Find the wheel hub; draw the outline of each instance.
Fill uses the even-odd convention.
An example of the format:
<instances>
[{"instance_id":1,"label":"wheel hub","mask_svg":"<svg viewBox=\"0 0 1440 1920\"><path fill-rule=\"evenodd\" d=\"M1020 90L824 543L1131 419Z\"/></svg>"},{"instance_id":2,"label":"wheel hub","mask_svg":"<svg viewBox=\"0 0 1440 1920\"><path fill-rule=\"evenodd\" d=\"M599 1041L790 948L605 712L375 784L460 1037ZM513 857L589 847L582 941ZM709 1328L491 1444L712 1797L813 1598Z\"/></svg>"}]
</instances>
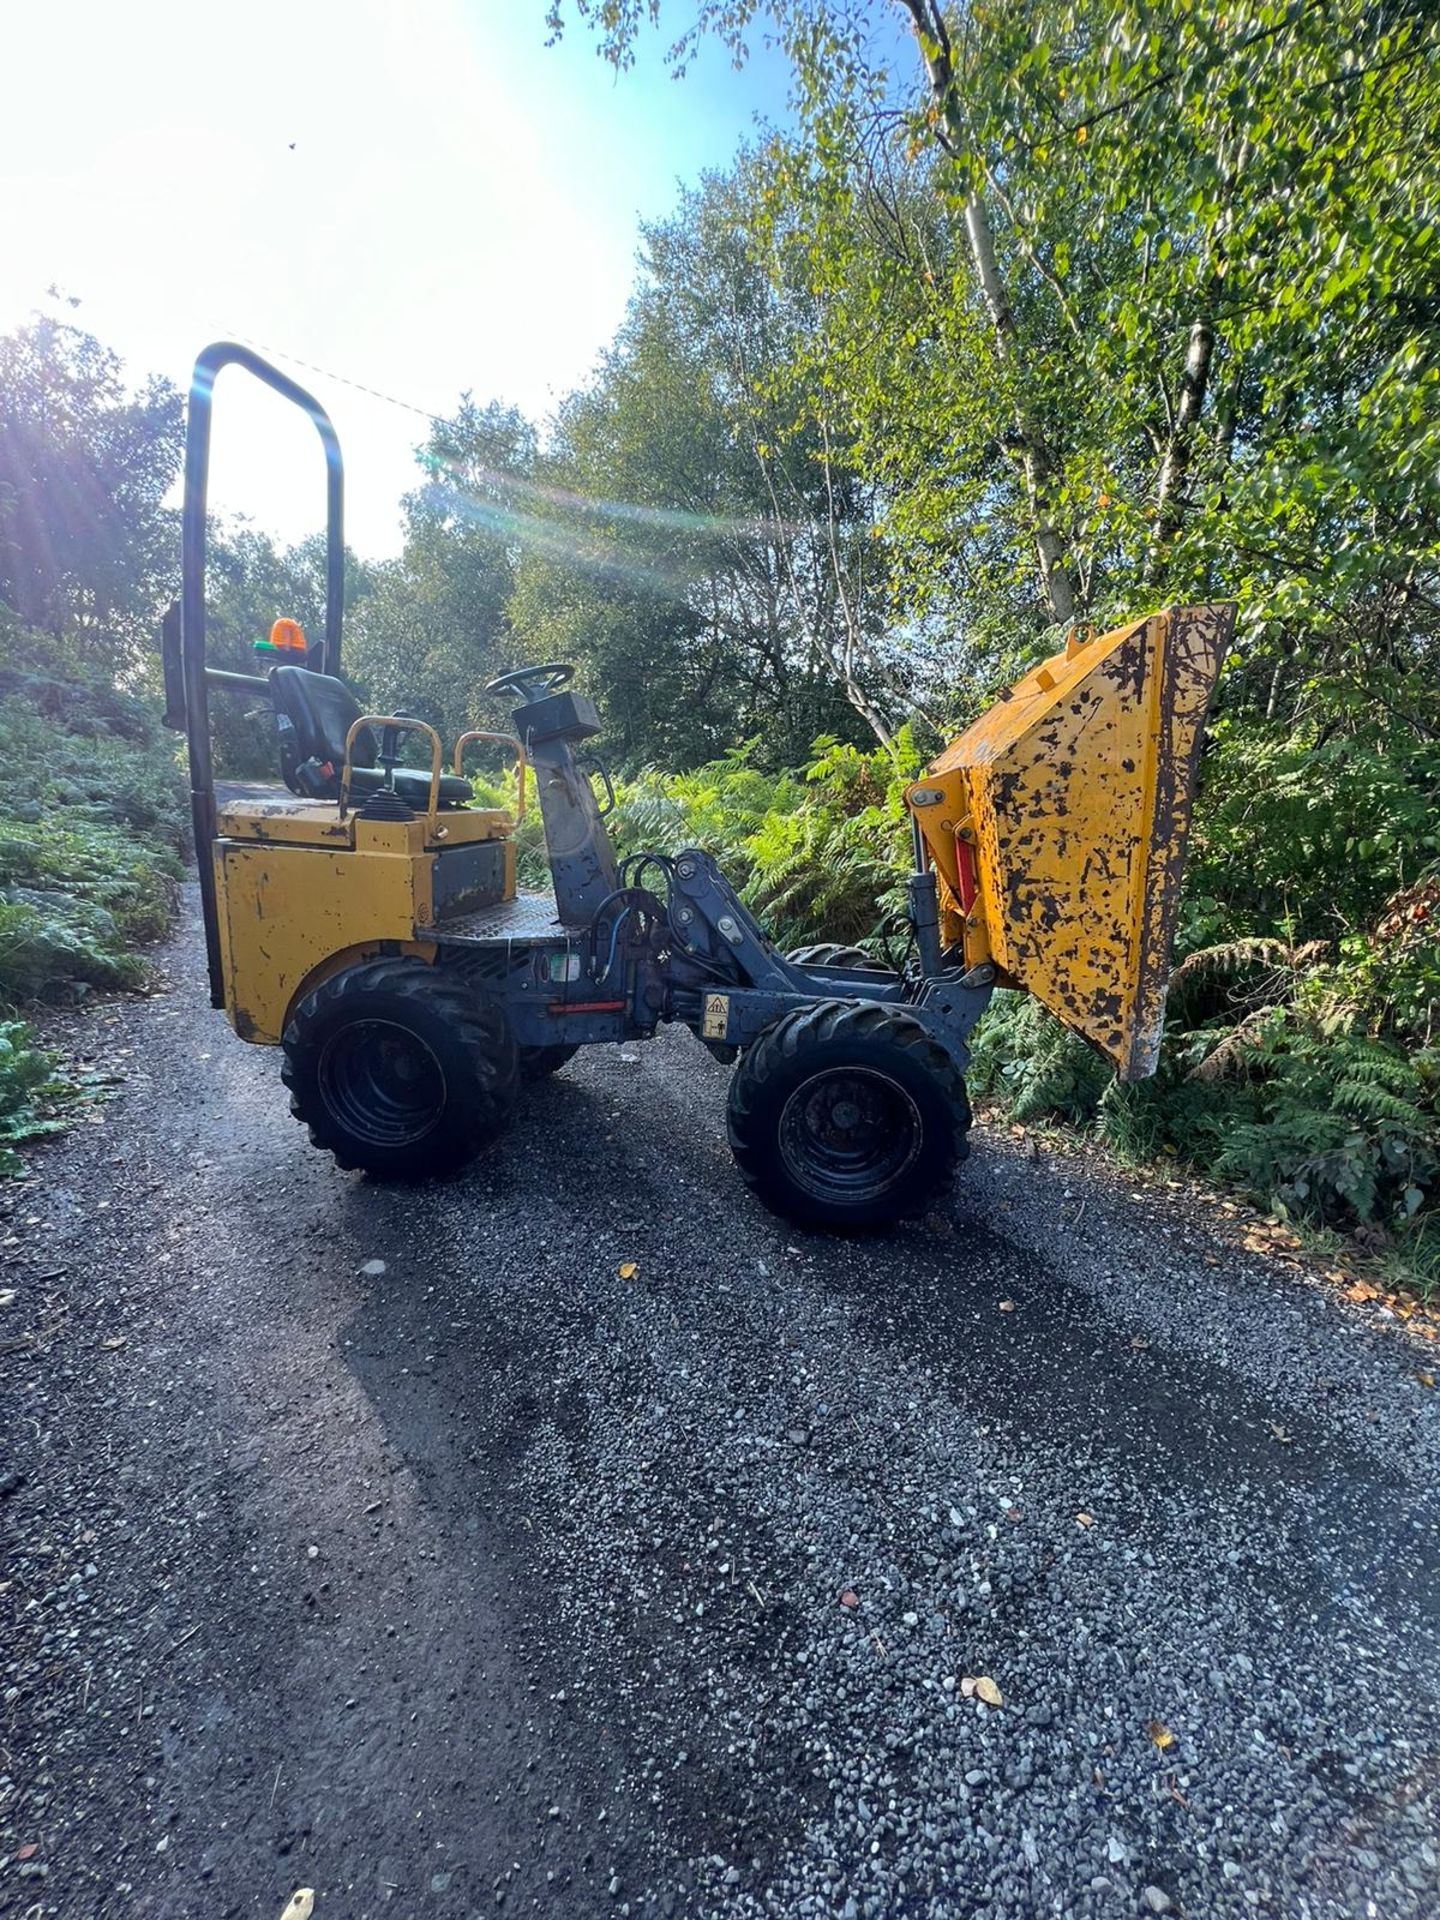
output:
<instances>
[{"instance_id":1,"label":"wheel hub","mask_svg":"<svg viewBox=\"0 0 1440 1920\"><path fill-rule=\"evenodd\" d=\"M781 1153L792 1179L807 1192L825 1201L871 1199L899 1183L921 1149L923 1129L918 1108L906 1089L890 1076L876 1069L857 1066L838 1068L811 1076L792 1092L780 1117L779 1138Z\"/></svg>"},{"instance_id":2,"label":"wheel hub","mask_svg":"<svg viewBox=\"0 0 1440 1920\"><path fill-rule=\"evenodd\" d=\"M439 1124L445 1108L445 1077L437 1057L421 1037L409 1029L385 1020L356 1021L336 1032L324 1047L319 1066L320 1090L333 1113L353 1135L379 1146L406 1146L424 1137Z\"/></svg>"}]
</instances>

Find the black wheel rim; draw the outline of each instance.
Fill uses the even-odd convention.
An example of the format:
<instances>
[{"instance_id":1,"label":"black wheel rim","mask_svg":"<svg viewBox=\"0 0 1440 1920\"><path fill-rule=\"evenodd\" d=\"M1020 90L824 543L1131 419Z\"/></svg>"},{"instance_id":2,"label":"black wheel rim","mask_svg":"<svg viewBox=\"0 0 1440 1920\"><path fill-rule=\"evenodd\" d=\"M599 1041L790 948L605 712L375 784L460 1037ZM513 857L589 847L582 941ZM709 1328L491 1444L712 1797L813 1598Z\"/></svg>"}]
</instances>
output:
<instances>
[{"instance_id":1,"label":"black wheel rim","mask_svg":"<svg viewBox=\"0 0 1440 1920\"><path fill-rule=\"evenodd\" d=\"M445 1078L437 1056L422 1038L410 1029L391 1022L366 1020L351 1022L330 1037L323 1048L319 1070L320 1091L329 1110L352 1137L373 1146L402 1147L420 1141L438 1125L445 1108Z\"/></svg>"},{"instance_id":2,"label":"black wheel rim","mask_svg":"<svg viewBox=\"0 0 1440 1920\"><path fill-rule=\"evenodd\" d=\"M903 1086L881 1071L856 1066L835 1069L809 1077L789 1096L781 1115L779 1134L780 1155L793 1182L806 1193L822 1201L857 1204L889 1193L905 1175L920 1152L923 1129L918 1107Z\"/></svg>"}]
</instances>

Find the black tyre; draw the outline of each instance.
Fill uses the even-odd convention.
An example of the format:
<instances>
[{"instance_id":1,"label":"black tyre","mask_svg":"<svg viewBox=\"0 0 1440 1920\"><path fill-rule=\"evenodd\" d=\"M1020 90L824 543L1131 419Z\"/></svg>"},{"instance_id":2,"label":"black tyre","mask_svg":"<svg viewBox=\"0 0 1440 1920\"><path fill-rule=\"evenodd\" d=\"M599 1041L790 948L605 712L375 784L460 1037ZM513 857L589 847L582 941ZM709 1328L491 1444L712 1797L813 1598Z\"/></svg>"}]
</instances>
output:
<instances>
[{"instance_id":1,"label":"black tyre","mask_svg":"<svg viewBox=\"0 0 1440 1920\"><path fill-rule=\"evenodd\" d=\"M291 1112L308 1126L312 1143L330 1152L340 1166L390 1178L411 1179L450 1172L471 1160L505 1123L519 1090L516 1048L501 1009L477 995L459 978L412 957L366 961L328 980L301 1001L283 1037L282 1078L291 1095Z\"/></svg>"},{"instance_id":2,"label":"black tyre","mask_svg":"<svg viewBox=\"0 0 1440 1920\"><path fill-rule=\"evenodd\" d=\"M578 1045L566 1044L523 1046L519 1048L519 1072L522 1080L534 1081L551 1075L564 1066L579 1050Z\"/></svg>"},{"instance_id":3,"label":"black tyre","mask_svg":"<svg viewBox=\"0 0 1440 1920\"><path fill-rule=\"evenodd\" d=\"M785 957L792 963L808 966L858 969L895 978L894 970L862 949L830 943L816 943L790 951Z\"/></svg>"},{"instance_id":4,"label":"black tyre","mask_svg":"<svg viewBox=\"0 0 1440 1920\"><path fill-rule=\"evenodd\" d=\"M835 1229L875 1227L924 1212L944 1195L965 1152L970 1115L962 1076L949 1056L909 1012L889 1004L828 1000L795 1010L767 1029L747 1051L731 1082L727 1125L731 1148L743 1178L767 1207L804 1225Z\"/></svg>"}]
</instances>

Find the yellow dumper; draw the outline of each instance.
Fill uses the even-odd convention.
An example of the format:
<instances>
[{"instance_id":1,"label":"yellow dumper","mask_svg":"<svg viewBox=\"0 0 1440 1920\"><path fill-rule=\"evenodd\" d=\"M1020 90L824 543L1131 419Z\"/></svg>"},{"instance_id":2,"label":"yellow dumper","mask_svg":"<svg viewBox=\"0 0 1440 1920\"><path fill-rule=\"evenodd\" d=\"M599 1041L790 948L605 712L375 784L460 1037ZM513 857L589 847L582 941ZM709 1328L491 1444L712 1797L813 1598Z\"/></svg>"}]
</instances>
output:
<instances>
[{"instance_id":1,"label":"yellow dumper","mask_svg":"<svg viewBox=\"0 0 1440 1920\"><path fill-rule=\"evenodd\" d=\"M614 791L589 747L602 722L565 663L521 666L486 689L512 709L508 729L444 743L421 718L369 713L342 675L343 491L339 444L320 404L247 348L220 342L196 362L187 433L181 600L162 630L168 721L186 732L212 1000L243 1040L280 1047L292 1111L342 1167L407 1180L458 1168L497 1134L526 1079L558 1071L584 1044L643 1040L673 1021L734 1069L728 1100L728 1136L740 1174L765 1205L812 1226L866 1228L925 1210L942 1196L965 1149L967 1039L997 984L1027 988L1134 1079L1154 1066L1203 714L1234 623L1230 607L1169 608L1095 638L1078 633L949 746L907 793L915 856L909 883L910 953L900 970L830 943L782 953L704 848L618 854L605 822ZM255 673L213 668L206 659L206 478L215 377L236 365L304 409L319 431L327 468L326 604L323 639L283 617L255 643ZM540 893L517 887L510 811L477 805L463 763L467 747L487 741L507 748L536 781L552 884ZM211 695L256 701L274 713L278 782L238 785L215 780L209 711ZM428 769L401 765L405 736L425 741Z\"/></svg>"}]
</instances>

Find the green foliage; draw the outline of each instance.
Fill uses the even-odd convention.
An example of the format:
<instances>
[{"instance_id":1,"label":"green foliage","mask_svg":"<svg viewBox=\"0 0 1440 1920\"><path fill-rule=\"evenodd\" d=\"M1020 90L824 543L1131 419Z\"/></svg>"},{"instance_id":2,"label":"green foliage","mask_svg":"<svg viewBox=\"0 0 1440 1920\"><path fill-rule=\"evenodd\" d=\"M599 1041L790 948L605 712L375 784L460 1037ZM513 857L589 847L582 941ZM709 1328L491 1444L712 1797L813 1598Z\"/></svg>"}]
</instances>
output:
<instances>
[{"instance_id":1,"label":"green foliage","mask_svg":"<svg viewBox=\"0 0 1440 1920\"><path fill-rule=\"evenodd\" d=\"M0 1021L0 1177L15 1175L24 1169L15 1148L27 1141L59 1130L64 1124L58 1109L75 1097L79 1089L61 1072L56 1055L36 1045L30 1029L19 1021Z\"/></svg>"},{"instance_id":2,"label":"green foliage","mask_svg":"<svg viewBox=\"0 0 1440 1920\"><path fill-rule=\"evenodd\" d=\"M1303 936L1328 935L1372 918L1386 899L1440 854L1440 740L1393 722L1384 732L1372 722L1347 732L1304 724L1284 730L1225 714L1213 724L1190 858L1191 894L1218 929L1272 932L1282 925Z\"/></svg>"},{"instance_id":3,"label":"green foliage","mask_svg":"<svg viewBox=\"0 0 1440 1920\"><path fill-rule=\"evenodd\" d=\"M903 877L909 858L900 797L904 782L919 772L920 758L907 731L895 742L895 756L823 738L814 744L814 757L801 774L766 774L755 765L756 744L748 743L726 758L679 775L647 770L620 788L616 833L624 850L676 851L697 844L716 856L782 948L827 938L841 943L884 942L903 910Z\"/></svg>"},{"instance_id":4,"label":"green foliage","mask_svg":"<svg viewBox=\"0 0 1440 1920\"><path fill-rule=\"evenodd\" d=\"M211 528L208 545L206 647L209 665L242 674L264 673L272 661L257 662L253 644L267 637L277 617L297 619L311 641L323 638L325 606L325 542L320 534L287 550L253 528ZM274 714L266 701L215 692L209 701L215 771L220 778L274 780L278 777L278 750ZM362 608L372 580L372 571L346 551L345 602L348 617Z\"/></svg>"},{"instance_id":5,"label":"green foliage","mask_svg":"<svg viewBox=\"0 0 1440 1920\"><path fill-rule=\"evenodd\" d=\"M1370 934L1353 938L1341 965L1324 961L1320 943L1292 949L1275 940L1245 939L1192 955L1179 970L1172 990L1170 1031L1159 1075L1152 1081L1121 1087L1106 1064L1026 995L1000 995L975 1034L971 1085L999 1100L1018 1120L1056 1119L1088 1127L1128 1158L1170 1154L1302 1223L1360 1233L1370 1248L1389 1246L1409 1270L1440 1281L1440 1050L1432 1041L1440 994L1440 876L1430 875L1395 898Z\"/></svg>"},{"instance_id":6,"label":"green foliage","mask_svg":"<svg viewBox=\"0 0 1440 1920\"><path fill-rule=\"evenodd\" d=\"M138 394L126 393L119 358L85 333L46 319L0 339L0 603L22 623L62 636L94 667L118 668L133 661L146 639L172 569L173 517L162 504L179 464L182 440L181 398L167 382L152 378Z\"/></svg>"},{"instance_id":7,"label":"green foliage","mask_svg":"<svg viewBox=\"0 0 1440 1920\"><path fill-rule=\"evenodd\" d=\"M1102 1058L1025 993L998 992L976 1030L972 1042L972 1062L967 1078L974 1093L1000 1101L1018 1122L1051 1119L1088 1124L1094 1117L1112 1073Z\"/></svg>"},{"instance_id":8,"label":"green foliage","mask_svg":"<svg viewBox=\"0 0 1440 1920\"><path fill-rule=\"evenodd\" d=\"M1440 1052L1429 1048L1406 1057L1391 1046L1354 1031L1319 1034L1296 1009L1277 1009L1254 1029L1245 1051L1246 1078L1230 1099L1232 1116L1209 1170L1259 1193L1292 1215L1342 1227L1370 1221L1397 1230L1440 1198L1440 1121L1434 1099L1440 1083Z\"/></svg>"},{"instance_id":9,"label":"green foliage","mask_svg":"<svg viewBox=\"0 0 1440 1920\"><path fill-rule=\"evenodd\" d=\"M419 456L426 481L404 501L406 532L402 554L370 572L369 590L346 630L346 668L373 709L414 715L437 727L448 742L469 727L504 725L504 714L482 694L486 682L522 659L509 610L524 527L523 507L536 457L534 429L518 412L497 403L483 408L465 397L453 418L437 423Z\"/></svg>"},{"instance_id":10,"label":"green foliage","mask_svg":"<svg viewBox=\"0 0 1440 1920\"><path fill-rule=\"evenodd\" d=\"M144 704L92 676L79 677L62 648L12 627L6 633L8 665L0 674L0 760L7 772L0 804L0 1006L38 998L68 998L92 986L134 986L145 976L134 949L158 938L170 923L182 854L188 850L188 814L173 745Z\"/></svg>"},{"instance_id":11,"label":"green foliage","mask_svg":"<svg viewBox=\"0 0 1440 1920\"><path fill-rule=\"evenodd\" d=\"M763 734L773 764L797 764L817 735L887 744L925 686L932 655L887 618L891 603L888 549L877 537L875 480L836 451L847 439L846 408L816 357L820 317L794 233L762 214L772 168L765 153L743 153L728 174L709 176L670 219L645 226L640 279L619 332L589 385L562 402L550 443L512 522L523 557L510 613L529 657L578 659L605 713L619 764L691 767L722 755L738 739Z\"/></svg>"}]
</instances>

